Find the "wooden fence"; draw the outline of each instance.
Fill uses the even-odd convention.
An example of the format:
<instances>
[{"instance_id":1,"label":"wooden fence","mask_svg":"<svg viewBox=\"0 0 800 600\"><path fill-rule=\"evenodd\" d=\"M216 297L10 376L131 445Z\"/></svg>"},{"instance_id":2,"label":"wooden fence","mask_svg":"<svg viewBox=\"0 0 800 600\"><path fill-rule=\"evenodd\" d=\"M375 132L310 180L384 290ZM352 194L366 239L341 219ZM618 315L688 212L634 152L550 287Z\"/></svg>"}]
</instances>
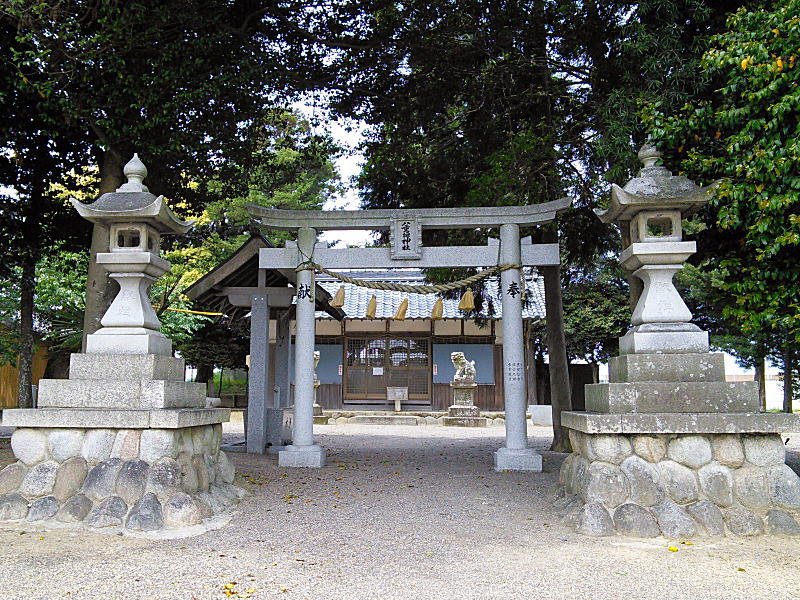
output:
<instances>
[{"instance_id":1,"label":"wooden fence","mask_svg":"<svg viewBox=\"0 0 800 600\"><path fill-rule=\"evenodd\" d=\"M15 365L8 363L0 367L0 409L7 408L16 408L18 405L18 391L19 379L18 370ZM45 347L39 347L33 359L33 384L37 385L39 381L44 375L45 370L47 363L47 355Z\"/></svg>"}]
</instances>

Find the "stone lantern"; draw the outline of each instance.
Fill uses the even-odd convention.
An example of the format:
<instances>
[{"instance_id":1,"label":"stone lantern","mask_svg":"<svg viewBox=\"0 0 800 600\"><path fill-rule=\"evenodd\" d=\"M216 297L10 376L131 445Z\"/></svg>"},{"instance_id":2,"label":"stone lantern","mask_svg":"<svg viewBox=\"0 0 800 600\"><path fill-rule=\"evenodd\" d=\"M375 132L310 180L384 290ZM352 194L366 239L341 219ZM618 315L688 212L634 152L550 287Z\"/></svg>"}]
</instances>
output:
<instances>
[{"instance_id":1,"label":"stone lantern","mask_svg":"<svg viewBox=\"0 0 800 600\"><path fill-rule=\"evenodd\" d=\"M108 270L110 275L120 286L119 292L101 320L102 329L87 337L87 353L136 354L172 355L171 341L160 332L160 323L149 298L149 291L154 281L171 269L170 263L159 256L161 234L185 234L193 224L178 219L167 206L163 197L153 195L143 183L148 171L136 154L125 166L123 171L129 181L113 192L104 194L93 204L85 205L73 199L72 203L81 216L94 223L108 227L110 252L96 254L96 261Z\"/></svg>"},{"instance_id":2,"label":"stone lantern","mask_svg":"<svg viewBox=\"0 0 800 600\"><path fill-rule=\"evenodd\" d=\"M609 209L597 213L602 221L620 225L626 245L619 260L632 276L633 325L620 340L620 354L609 361L609 382L586 385L586 411L563 411L560 423L568 429L573 452L562 465L558 506L580 533L598 536L619 534L635 537L678 537L734 535L749 536L767 533L800 534L800 479L786 464L781 432L798 430L797 416L760 412L757 387L753 381L726 381L723 353L709 353L708 334L689 322L692 316L671 280L696 249L694 242L682 241L681 220L709 201L714 187L702 188L656 164L661 154L648 144L638 154L645 167L623 187L613 186Z\"/></svg>"},{"instance_id":3,"label":"stone lantern","mask_svg":"<svg viewBox=\"0 0 800 600\"><path fill-rule=\"evenodd\" d=\"M72 202L82 216L109 229L110 252L98 253L97 260L120 285L120 290L101 322L103 328L88 337L86 353L71 354L69 379L42 379L39 383L38 408L5 410L4 425L16 427L10 443L17 461L0 471L0 521L35 521L46 527L73 527L116 533L182 529L198 533L212 526L211 516L224 512L244 493L233 484L234 468L220 448L223 422L229 419L230 409L208 407L205 384L185 381L184 359L172 356L171 342L159 330L160 324L148 298L151 284L170 269L170 264L159 256L160 235L185 233L192 224L178 220L161 197L153 196L142 183L148 171L136 155L123 169L129 182L89 205Z\"/></svg>"},{"instance_id":4,"label":"stone lantern","mask_svg":"<svg viewBox=\"0 0 800 600\"><path fill-rule=\"evenodd\" d=\"M647 143L637 154L644 166L635 178L622 187L613 184L609 209L595 211L603 223L615 223L619 225L627 246L620 255L620 262L626 270L643 283L632 282L634 306L631 323L632 327L620 341L620 354L708 352L708 335L690 322L692 315L673 283L673 277L682 267L682 263L697 251L695 242L682 240L682 218L693 214L711 198L715 186L701 188L683 176L675 176L665 167L656 165L662 154Z\"/></svg>"}]
</instances>

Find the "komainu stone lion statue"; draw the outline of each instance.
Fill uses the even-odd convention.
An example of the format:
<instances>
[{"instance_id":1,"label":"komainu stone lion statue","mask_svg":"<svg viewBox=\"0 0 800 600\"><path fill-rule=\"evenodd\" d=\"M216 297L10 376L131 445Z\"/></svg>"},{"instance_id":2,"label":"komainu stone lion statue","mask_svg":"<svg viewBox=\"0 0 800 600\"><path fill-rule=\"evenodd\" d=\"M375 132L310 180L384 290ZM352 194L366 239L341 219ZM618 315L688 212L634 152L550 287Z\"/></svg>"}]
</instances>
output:
<instances>
[{"instance_id":1,"label":"komainu stone lion statue","mask_svg":"<svg viewBox=\"0 0 800 600\"><path fill-rule=\"evenodd\" d=\"M463 352L451 352L451 360L456 370L453 380L454 383L474 383L476 375L475 362L467 360Z\"/></svg>"}]
</instances>

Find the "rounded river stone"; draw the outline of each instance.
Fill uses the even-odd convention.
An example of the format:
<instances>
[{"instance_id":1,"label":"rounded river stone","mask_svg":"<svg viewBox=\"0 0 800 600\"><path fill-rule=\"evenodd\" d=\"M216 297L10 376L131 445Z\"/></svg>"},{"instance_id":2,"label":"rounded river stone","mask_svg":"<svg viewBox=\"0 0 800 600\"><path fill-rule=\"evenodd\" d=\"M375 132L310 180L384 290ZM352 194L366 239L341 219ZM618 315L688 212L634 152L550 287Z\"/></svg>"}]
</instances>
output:
<instances>
[{"instance_id":1,"label":"rounded river stone","mask_svg":"<svg viewBox=\"0 0 800 600\"><path fill-rule=\"evenodd\" d=\"M86 460L81 456L76 456L66 460L59 465L56 475L53 491L53 495L62 503L79 491L85 480L88 472L88 468Z\"/></svg>"},{"instance_id":2,"label":"rounded river stone","mask_svg":"<svg viewBox=\"0 0 800 600\"><path fill-rule=\"evenodd\" d=\"M114 495L115 486L117 475L123 463L120 458L113 458L108 460L100 462L90 470L85 480L83 488L85 494L90 498L96 501L100 501L109 496Z\"/></svg>"},{"instance_id":3,"label":"rounded river stone","mask_svg":"<svg viewBox=\"0 0 800 600\"><path fill-rule=\"evenodd\" d=\"M48 439L50 454L55 461L62 462L73 457L80 455L84 439L84 431L77 429L54 429L49 434Z\"/></svg>"},{"instance_id":4,"label":"rounded river stone","mask_svg":"<svg viewBox=\"0 0 800 600\"><path fill-rule=\"evenodd\" d=\"M28 512L27 519L29 521L37 521L51 518L55 515L59 508L59 501L53 496L47 496L37 500L32 503Z\"/></svg>"},{"instance_id":5,"label":"rounded river stone","mask_svg":"<svg viewBox=\"0 0 800 600\"><path fill-rule=\"evenodd\" d=\"M739 536L752 536L764 534L764 524L761 518L756 514L746 509L738 507L733 507L725 511L724 515L726 524L731 532Z\"/></svg>"},{"instance_id":6,"label":"rounded river stone","mask_svg":"<svg viewBox=\"0 0 800 600\"><path fill-rule=\"evenodd\" d=\"M13 433L11 439L11 445L14 456L28 466L32 466L45 460L47 456L47 436L41 431L23 428L18 428Z\"/></svg>"},{"instance_id":7,"label":"rounded river stone","mask_svg":"<svg viewBox=\"0 0 800 600\"><path fill-rule=\"evenodd\" d=\"M785 447L780 436L776 434L770 435L748 435L743 437L743 441L745 457L748 462L757 466L764 466L781 465L785 463Z\"/></svg>"},{"instance_id":8,"label":"rounded river stone","mask_svg":"<svg viewBox=\"0 0 800 600\"><path fill-rule=\"evenodd\" d=\"M656 520L650 512L645 508L639 505L631 503L626 503L617 508L614 513L614 523L618 533L626 536L644 538L650 538L659 536L661 532Z\"/></svg>"},{"instance_id":9,"label":"rounded river stone","mask_svg":"<svg viewBox=\"0 0 800 600\"><path fill-rule=\"evenodd\" d=\"M668 458L676 462L694 469L698 469L712 460L712 450L710 441L701 435L682 435L670 441L667 454Z\"/></svg>"},{"instance_id":10,"label":"rounded river stone","mask_svg":"<svg viewBox=\"0 0 800 600\"><path fill-rule=\"evenodd\" d=\"M614 535L614 524L606 508L597 503L590 503L584 505L580 510L577 516L577 530L580 534L596 537L602 537Z\"/></svg>"},{"instance_id":11,"label":"rounded river stone","mask_svg":"<svg viewBox=\"0 0 800 600\"><path fill-rule=\"evenodd\" d=\"M64 503L56 514L56 519L62 522L69 523L79 522L83 520L92 508L92 502L85 494L77 494Z\"/></svg>"},{"instance_id":12,"label":"rounded river stone","mask_svg":"<svg viewBox=\"0 0 800 600\"><path fill-rule=\"evenodd\" d=\"M658 483L658 472L655 466L639 456L631 456L623 461L621 468L629 480L630 486L630 501L641 506L652 506L663 500L664 496L664 492Z\"/></svg>"},{"instance_id":13,"label":"rounded river stone","mask_svg":"<svg viewBox=\"0 0 800 600\"><path fill-rule=\"evenodd\" d=\"M652 508L655 517L664 536L669 538L688 537L694 536L697 532L697 528L694 521L682 507L669 500L666 500Z\"/></svg>"},{"instance_id":14,"label":"rounded river stone","mask_svg":"<svg viewBox=\"0 0 800 600\"><path fill-rule=\"evenodd\" d=\"M661 486L670 497L676 502L680 504L684 504L698 500L698 482L694 471L687 467L671 460L666 460L658 463L659 479Z\"/></svg>"},{"instance_id":15,"label":"rounded river stone","mask_svg":"<svg viewBox=\"0 0 800 600\"><path fill-rule=\"evenodd\" d=\"M711 536L723 536L725 532L723 515L719 508L712 502L708 500L703 500L687 505L685 508L688 514L694 519L698 526L701 533Z\"/></svg>"},{"instance_id":16,"label":"rounded river stone","mask_svg":"<svg viewBox=\"0 0 800 600\"><path fill-rule=\"evenodd\" d=\"M775 535L800 536L800 526L791 514L778 509L772 509L767 512L766 519L766 527L767 533Z\"/></svg>"},{"instance_id":17,"label":"rounded river stone","mask_svg":"<svg viewBox=\"0 0 800 600\"><path fill-rule=\"evenodd\" d=\"M131 530L138 531L154 531L163 528L164 524L162 506L155 494L151 493L147 493L132 507L128 515L126 523L126 527Z\"/></svg>"},{"instance_id":18,"label":"rounded river stone","mask_svg":"<svg viewBox=\"0 0 800 600\"><path fill-rule=\"evenodd\" d=\"M124 500L118 496L110 496L94 507L86 519L86 523L89 527L100 528L114 526L121 526L124 518L128 510L128 507Z\"/></svg>"},{"instance_id":19,"label":"rounded river stone","mask_svg":"<svg viewBox=\"0 0 800 600\"><path fill-rule=\"evenodd\" d=\"M7 494L17 490L21 484L27 472L26 467L20 463L14 463L7 466L0 471L0 495Z\"/></svg>"},{"instance_id":20,"label":"rounded river stone","mask_svg":"<svg viewBox=\"0 0 800 600\"><path fill-rule=\"evenodd\" d=\"M26 499L19 494L15 493L0 496L0 521L5 520L17 520L25 518L28 512L28 503Z\"/></svg>"},{"instance_id":21,"label":"rounded river stone","mask_svg":"<svg viewBox=\"0 0 800 600\"><path fill-rule=\"evenodd\" d=\"M733 468L738 468L744 463L744 449L739 435L716 435L712 437L712 443L714 458L720 464Z\"/></svg>"},{"instance_id":22,"label":"rounded river stone","mask_svg":"<svg viewBox=\"0 0 800 600\"><path fill-rule=\"evenodd\" d=\"M134 504L143 496L146 487L149 469L149 465L144 461L136 459L127 461L122 465L117 476L115 488L116 495L120 497L128 504Z\"/></svg>"},{"instance_id":23,"label":"rounded river stone","mask_svg":"<svg viewBox=\"0 0 800 600\"><path fill-rule=\"evenodd\" d=\"M589 468L589 479L586 494L586 500L590 503L599 503L612 508L624 503L630 495L630 485L627 478L621 468L610 463L600 462L593 462Z\"/></svg>"},{"instance_id":24,"label":"rounded river stone","mask_svg":"<svg viewBox=\"0 0 800 600\"><path fill-rule=\"evenodd\" d=\"M169 527L175 528L186 527L198 524L202 521L202 513L200 508L192 496L182 492L180 492L170 497L168 501L163 505L163 510L164 524Z\"/></svg>"},{"instance_id":25,"label":"rounded river stone","mask_svg":"<svg viewBox=\"0 0 800 600\"><path fill-rule=\"evenodd\" d=\"M726 507L733 505L733 474L729 468L717 463L711 463L702 467L698 472L698 477L702 494L719 506Z\"/></svg>"},{"instance_id":26,"label":"rounded river stone","mask_svg":"<svg viewBox=\"0 0 800 600\"><path fill-rule=\"evenodd\" d=\"M59 466L57 462L51 460L38 464L29 470L24 479L19 489L20 493L25 496L31 498L48 495L52 493L56 477L57 470Z\"/></svg>"}]
</instances>

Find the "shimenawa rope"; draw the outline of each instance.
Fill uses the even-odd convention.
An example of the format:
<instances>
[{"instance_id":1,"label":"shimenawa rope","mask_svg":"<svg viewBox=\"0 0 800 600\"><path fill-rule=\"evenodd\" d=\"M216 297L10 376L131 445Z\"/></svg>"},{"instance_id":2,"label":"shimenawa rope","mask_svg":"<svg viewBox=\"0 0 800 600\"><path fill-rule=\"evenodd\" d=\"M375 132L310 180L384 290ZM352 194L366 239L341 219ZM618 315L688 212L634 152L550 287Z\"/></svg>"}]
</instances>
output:
<instances>
[{"instance_id":1,"label":"shimenawa rope","mask_svg":"<svg viewBox=\"0 0 800 600\"><path fill-rule=\"evenodd\" d=\"M461 289L479 281L495 273L499 273L511 269L521 269L521 264L503 264L488 268L467 278L453 282L431 285L411 285L378 281L368 281L355 278L331 271L308 259L297 267L296 271L312 269L318 273L323 273L343 282L370 289L396 291L408 293L433 294L447 292Z\"/></svg>"}]
</instances>

